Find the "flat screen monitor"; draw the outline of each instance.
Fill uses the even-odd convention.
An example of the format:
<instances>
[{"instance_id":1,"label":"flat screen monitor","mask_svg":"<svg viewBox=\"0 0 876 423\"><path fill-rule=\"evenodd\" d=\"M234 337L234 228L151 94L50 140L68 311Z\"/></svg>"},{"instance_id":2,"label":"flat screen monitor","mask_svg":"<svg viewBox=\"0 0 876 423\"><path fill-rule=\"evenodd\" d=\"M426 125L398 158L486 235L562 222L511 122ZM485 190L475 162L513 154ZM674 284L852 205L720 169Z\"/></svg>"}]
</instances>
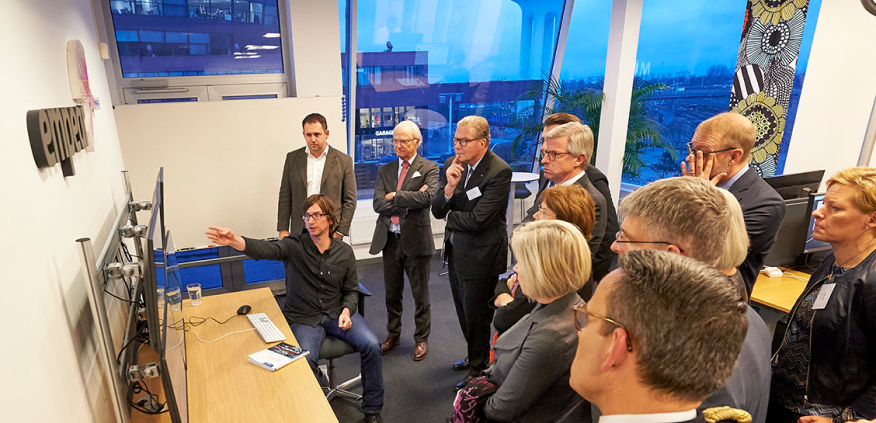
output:
<instances>
[{"instance_id":1,"label":"flat screen monitor","mask_svg":"<svg viewBox=\"0 0 876 423\"><path fill-rule=\"evenodd\" d=\"M809 217L810 213L809 197L799 198L785 200L785 214L773 245L764 260L765 266L786 266L794 263L803 252L806 239L806 232L810 221Z\"/></svg>"},{"instance_id":2,"label":"flat screen monitor","mask_svg":"<svg viewBox=\"0 0 876 423\"><path fill-rule=\"evenodd\" d=\"M813 232L815 223L815 219L810 215L823 205L824 201L824 193L818 193L816 194L811 194L809 198L809 203L810 217L806 241L804 249L804 253L812 253L830 250L831 246L826 242L817 240L813 238Z\"/></svg>"},{"instance_id":3,"label":"flat screen monitor","mask_svg":"<svg viewBox=\"0 0 876 423\"><path fill-rule=\"evenodd\" d=\"M167 407L173 423L188 423L187 383L187 370L185 336L185 327L182 312L182 301L174 302L169 299L164 304L164 310L162 340L162 348L160 357L160 369ZM166 246L164 252L164 266L166 286L168 290L181 288L178 261L175 255L171 233L167 232L165 238Z\"/></svg>"},{"instance_id":4,"label":"flat screen monitor","mask_svg":"<svg viewBox=\"0 0 876 423\"><path fill-rule=\"evenodd\" d=\"M824 170L812 171L764 178L764 180L780 194L783 199L808 198L809 194L817 192L824 174Z\"/></svg>"},{"instance_id":5,"label":"flat screen monitor","mask_svg":"<svg viewBox=\"0 0 876 423\"><path fill-rule=\"evenodd\" d=\"M156 182L152 202L152 207L147 231L146 246L143 252L143 274L141 280L144 285L143 291L149 337L149 342L155 352L160 352L161 344L160 332L162 328L160 321L162 311L158 303L164 298L164 246L163 179L163 168L160 168Z\"/></svg>"}]
</instances>

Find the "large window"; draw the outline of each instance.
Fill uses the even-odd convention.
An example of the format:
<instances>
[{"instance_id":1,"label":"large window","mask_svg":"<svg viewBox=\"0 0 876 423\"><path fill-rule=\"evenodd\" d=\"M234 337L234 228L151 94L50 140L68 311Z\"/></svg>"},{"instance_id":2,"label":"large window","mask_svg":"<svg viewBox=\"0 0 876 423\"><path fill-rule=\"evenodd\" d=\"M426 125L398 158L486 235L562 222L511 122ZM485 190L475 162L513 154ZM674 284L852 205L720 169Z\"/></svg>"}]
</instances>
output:
<instances>
[{"instance_id":1,"label":"large window","mask_svg":"<svg viewBox=\"0 0 876 423\"><path fill-rule=\"evenodd\" d=\"M112 51L117 81L125 103L140 103L186 101L226 100L285 97L287 93L284 56L283 32L277 0L105 0L108 7L107 27L109 39L116 45Z\"/></svg>"},{"instance_id":2,"label":"large window","mask_svg":"<svg viewBox=\"0 0 876 423\"><path fill-rule=\"evenodd\" d=\"M372 196L377 167L394 159L392 144L392 128L407 118L420 124L424 140L420 154L441 164L453 154L451 139L455 130L455 123L464 116L475 114L487 118L491 125L492 148L516 170L530 170L535 152L535 137L517 138L532 115L534 100L521 100L522 95L541 83L542 79L551 69L564 2L560 0L535 1L487 0L451 1L417 0L392 1L358 0L358 18L356 24L356 103L349 112L350 119L356 120L352 155L355 159L359 199ZM344 3L340 3L341 23L346 9Z\"/></svg>"},{"instance_id":3,"label":"large window","mask_svg":"<svg viewBox=\"0 0 876 423\"><path fill-rule=\"evenodd\" d=\"M679 163L687 153L685 143L689 142L697 125L704 120L719 113L728 111L740 46L741 33L746 17L746 0L730 0L722 2L707 2L700 0L673 0L664 2L646 2L643 9L638 48L636 71L625 159L623 182L635 185L642 185L661 178L679 175ZM781 174L793 125L793 120L806 66L806 61L820 1L812 1L809 7L807 20L808 38L802 45L791 95L791 103L784 128L784 141L779 153L780 166L775 169L775 174Z\"/></svg>"}]
</instances>

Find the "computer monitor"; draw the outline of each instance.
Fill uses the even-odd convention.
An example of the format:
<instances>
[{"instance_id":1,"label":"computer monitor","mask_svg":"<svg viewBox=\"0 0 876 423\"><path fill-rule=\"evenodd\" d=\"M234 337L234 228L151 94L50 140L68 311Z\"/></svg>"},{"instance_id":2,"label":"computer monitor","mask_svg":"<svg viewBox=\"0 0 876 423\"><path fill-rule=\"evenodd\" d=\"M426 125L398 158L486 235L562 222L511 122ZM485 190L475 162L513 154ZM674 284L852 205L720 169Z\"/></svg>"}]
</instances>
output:
<instances>
[{"instance_id":1,"label":"computer monitor","mask_svg":"<svg viewBox=\"0 0 876 423\"><path fill-rule=\"evenodd\" d=\"M161 346L161 338L160 334L162 327L160 320L163 312L158 304L164 296L158 291L164 291L164 237L165 229L164 225L163 198L163 168L160 167L153 196L151 213L148 225L146 243L143 253L143 272L141 281L144 285L143 292L146 311L147 326L149 334L149 343L155 352L160 352Z\"/></svg>"},{"instance_id":2,"label":"computer monitor","mask_svg":"<svg viewBox=\"0 0 876 423\"><path fill-rule=\"evenodd\" d=\"M809 196L809 202L810 218L805 246L803 252L807 254L830 250L831 248L830 244L826 242L817 240L813 238L813 232L815 223L815 219L810 215L823 205L824 201L824 193L814 193Z\"/></svg>"},{"instance_id":3,"label":"computer monitor","mask_svg":"<svg viewBox=\"0 0 876 423\"><path fill-rule=\"evenodd\" d=\"M783 199L808 198L808 194L817 192L824 174L824 170L812 171L764 178L764 180L780 194Z\"/></svg>"},{"instance_id":4,"label":"computer monitor","mask_svg":"<svg viewBox=\"0 0 876 423\"><path fill-rule=\"evenodd\" d=\"M171 301L164 301L164 310L162 338L162 346L159 366L167 407L173 423L188 423L187 383L187 370L185 336L185 326L182 311L182 302L176 303L180 306L176 307ZM165 280L167 289L181 288L181 280L179 276L179 268L170 232L167 232L165 237L164 264Z\"/></svg>"},{"instance_id":5,"label":"computer monitor","mask_svg":"<svg viewBox=\"0 0 876 423\"><path fill-rule=\"evenodd\" d=\"M764 260L765 266L785 266L793 264L803 252L806 241L806 233L810 220L810 210L809 197L785 200L785 214L773 245Z\"/></svg>"}]
</instances>

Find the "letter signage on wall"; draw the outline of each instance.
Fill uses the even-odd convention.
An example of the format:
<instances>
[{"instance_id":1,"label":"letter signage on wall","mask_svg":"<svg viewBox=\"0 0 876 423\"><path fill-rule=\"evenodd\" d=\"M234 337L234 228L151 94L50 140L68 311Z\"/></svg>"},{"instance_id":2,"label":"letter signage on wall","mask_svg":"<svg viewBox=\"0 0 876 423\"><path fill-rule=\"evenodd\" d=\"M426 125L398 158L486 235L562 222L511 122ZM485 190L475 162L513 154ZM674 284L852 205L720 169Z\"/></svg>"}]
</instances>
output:
<instances>
[{"instance_id":1,"label":"letter signage on wall","mask_svg":"<svg viewBox=\"0 0 876 423\"><path fill-rule=\"evenodd\" d=\"M26 117L28 133L32 151L36 165L41 168L50 168L60 162L64 177L75 175L75 171L72 161L72 155L90 146L90 141L86 129L85 114L82 106L69 107L35 110L28 111Z\"/></svg>"}]
</instances>

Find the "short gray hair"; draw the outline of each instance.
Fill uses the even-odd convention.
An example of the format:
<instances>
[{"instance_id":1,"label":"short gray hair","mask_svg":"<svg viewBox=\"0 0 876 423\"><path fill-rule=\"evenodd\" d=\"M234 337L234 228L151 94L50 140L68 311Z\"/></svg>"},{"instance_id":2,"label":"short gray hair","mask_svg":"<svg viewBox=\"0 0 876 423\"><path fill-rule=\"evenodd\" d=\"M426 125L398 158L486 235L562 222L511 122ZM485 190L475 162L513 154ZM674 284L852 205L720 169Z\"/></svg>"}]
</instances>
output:
<instances>
[{"instance_id":1,"label":"short gray hair","mask_svg":"<svg viewBox=\"0 0 876 423\"><path fill-rule=\"evenodd\" d=\"M686 176L663 179L652 182L632 192L620 203L618 211L624 218L631 217L642 219L644 228L651 239L672 243L678 247L685 253L712 266L717 266L725 247L725 240L730 220L730 213L727 206L727 201L718 188L703 179Z\"/></svg>"},{"instance_id":2,"label":"short gray hair","mask_svg":"<svg viewBox=\"0 0 876 423\"><path fill-rule=\"evenodd\" d=\"M415 139L422 141L422 137L421 132L418 126L415 122L409 120L405 120L396 125L393 131L399 130L406 131Z\"/></svg>"},{"instance_id":3,"label":"short gray hair","mask_svg":"<svg viewBox=\"0 0 876 423\"><path fill-rule=\"evenodd\" d=\"M519 262L520 278L525 294L534 299L559 297L581 289L590 277L591 271L591 253L586 239L578 227L562 220L542 220L526 223L515 229L511 237L511 247Z\"/></svg>"},{"instance_id":4,"label":"short gray hair","mask_svg":"<svg viewBox=\"0 0 876 423\"><path fill-rule=\"evenodd\" d=\"M720 189L718 191L723 194L727 202L728 214L728 226L724 241L724 247L721 255L714 266L719 269L726 269L739 267L744 261L747 256L750 243L741 207L738 201L733 194L726 190Z\"/></svg>"},{"instance_id":5,"label":"short gray hair","mask_svg":"<svg viewBox=\"0 0 876 423\"><path fill-rule=\"evenodd\" d=\"M490 143L490 132L489 125L488 121L484 118L480 116L475 115L471 115L465 117L458 122L456 126L466 126L471 128L475 130L477 134L478 138L482 138L486 139L488 146Z\"/></svg>"},{"instance_id":6,"label":"short gray hair","mask_svg":"<svg viewBox=\"0 0 876 423\"><path fill-rule=\"evenodd\" d=\"M606 298L606 314L625 326L637 356L637 373L639 380L655 391L686 401L701 401L722 387L733 371L747 331L746 298L740 290L727 282L727 278L718 270L695 259L661 250L634 250L620 257L618 262L621 273ZM602 336L608 335L617 327L603 324Z\"/></svg>"},{"instance_id":7,"label":"short gray hair","mask_svg":"<svg viewBox=\"0 0 876 423\"><path fill-rule=\"evenodd\" d=\"M589 126L576 122L570 122L561 125L553 129L543 136L546 138L552 138L569 137L567 149L572 155L577 156L582 154L586 155L586 159L581 168L587 168L592 157L594 146L594 136Z\"/></svg>"}]
</instances>

